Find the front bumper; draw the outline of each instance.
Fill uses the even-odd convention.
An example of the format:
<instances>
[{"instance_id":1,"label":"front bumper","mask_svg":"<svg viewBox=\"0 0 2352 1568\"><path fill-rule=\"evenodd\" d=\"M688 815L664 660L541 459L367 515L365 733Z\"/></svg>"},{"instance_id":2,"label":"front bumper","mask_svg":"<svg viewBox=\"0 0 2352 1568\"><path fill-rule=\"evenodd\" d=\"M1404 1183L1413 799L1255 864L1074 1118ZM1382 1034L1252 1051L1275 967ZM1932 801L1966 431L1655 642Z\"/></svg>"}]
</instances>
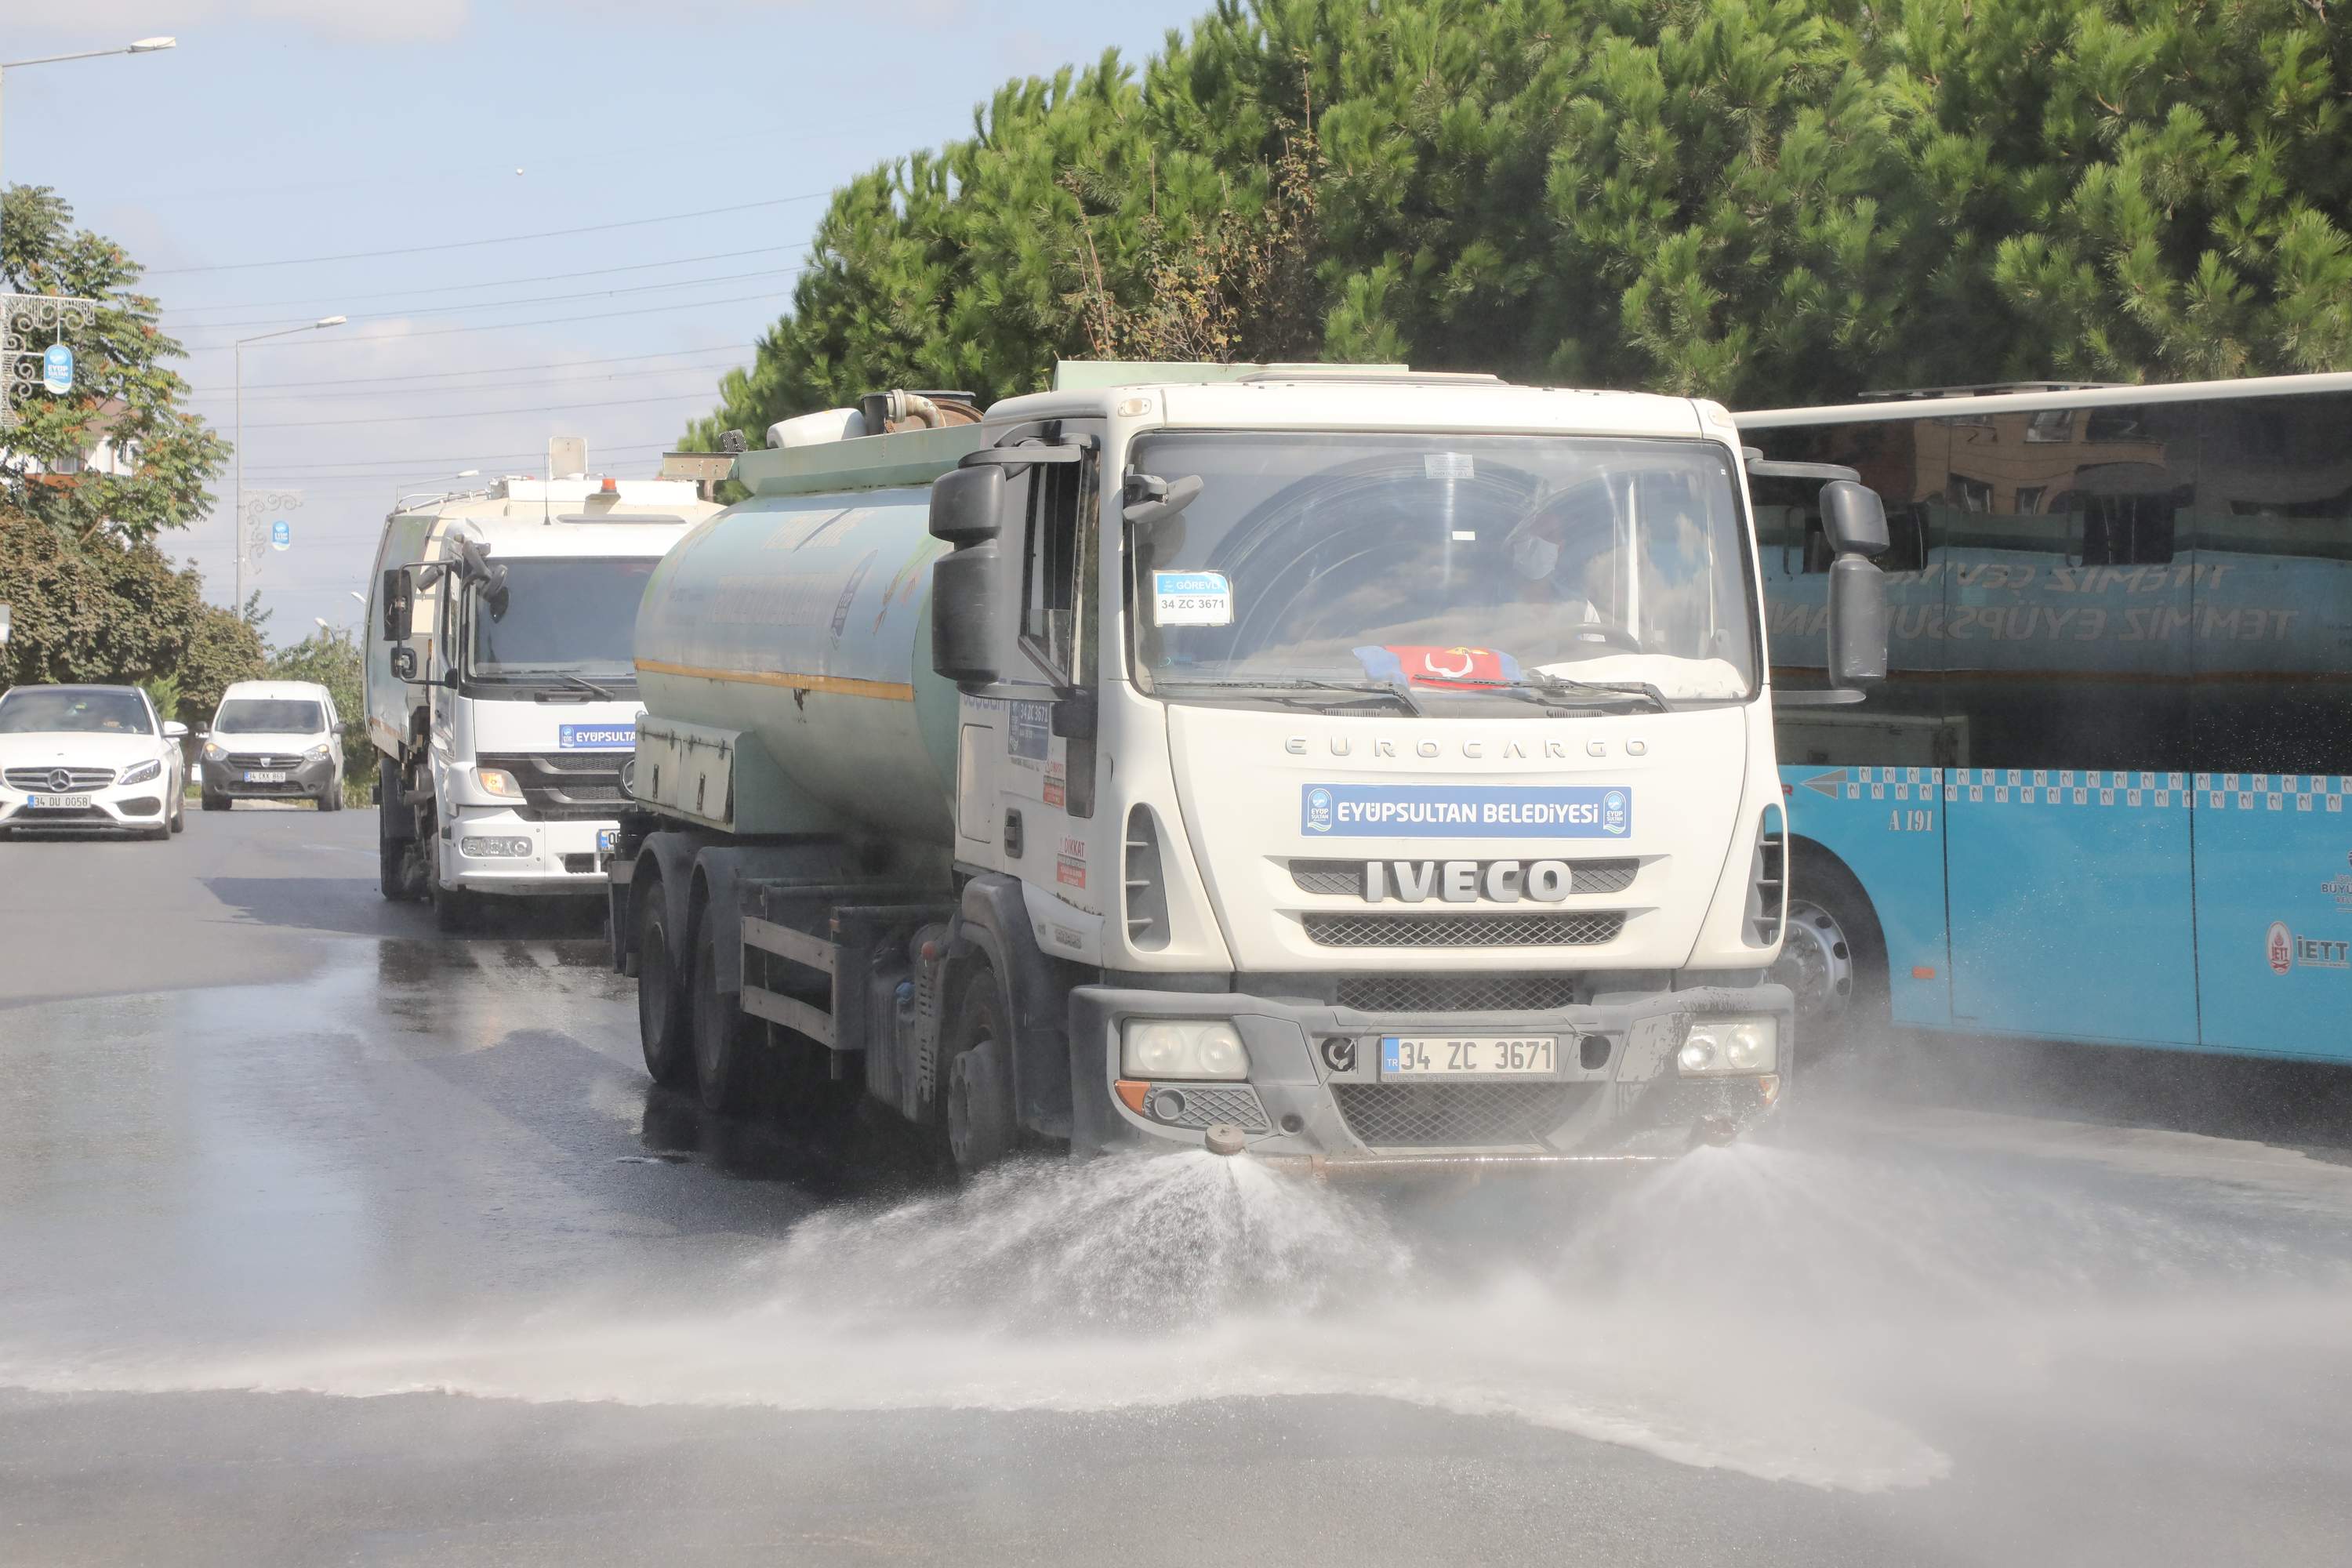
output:
<instances>
[{"instance_id":1,"label":"front bumper","mask_svg":"<svg viewBox=\"0 0 2352 1568\"><path fill-rule=\"evenodd\" d=\"M1378 1015L1313 1002L1237 994L1207 994L1086 986L1073 992L1070 1016L1074 1084L1074 1147L1089 1152L1155 1145L1203 1146L1206 1127L1217 1121L1240 1128L1251 1153L1274 1163L1382 1173L1674 1159L1700 1142L1729 1142L1765 1119L1786 1089L1794 1001L1785 986L1763 984L1646 994L1532 1013ZM1547 1079L1475 1082L1381 1081L1377 1042L1381 1034L1554 1035L1560 1040L1559 1073ZM1150 1017L1225 1020L1241 1035L1249 1055L1249 1078L1236 1082L1154 1084L1120 1097L1119 1023ZM1769 1014L1780 1021L1779 1071L1768 1076L1684 1077L1674 1062L1695 1017ZM1356 1042L1352 1065L1334 1068L1323 1045L1339 1037Z\"/></svg>"},{"instance_id":2,"label":"front bumper","mask_svg":"<svg viewBox=\"0 0 2352 1568\"><path fill-rule=\"evenodd\" d=\"M255 770L215 760L201 763L203 792L217 799L312 798L318 796L334 776L335 765L331 759L305 760L292 769ZM257 771L286 773L285 779L271 783L247 782L246 773Z\"/></svg>"},{"instance_id":3,"label":"front bumper","mask_svg":"<svg viewBox=\"0 0 2352 1568\"><path fill-rule=\"evenodd\" d=\"M151 832L167 819L172 776L168 769L161 777L132 785L118 785L71 793L89 795L89 806L62 809L32 807L30 793L0 785L0 826L13 831L103 832Z\"/></svg>"},{"instance_id":4,"label":"front bumper","mask_svg":"<svg viewBox=\"0 0 2352 1568\"><path fill-rule=\"evenodd\" d=\"M444 886L500 897L558 894L603 894L606 889L604 862L619 825L614 820L534 821L509 810L461 807L454 819L441 824L439 849ZM523 855L466 854L467 839L528 840L530 848Z\"/></svg>"}]
</instances>

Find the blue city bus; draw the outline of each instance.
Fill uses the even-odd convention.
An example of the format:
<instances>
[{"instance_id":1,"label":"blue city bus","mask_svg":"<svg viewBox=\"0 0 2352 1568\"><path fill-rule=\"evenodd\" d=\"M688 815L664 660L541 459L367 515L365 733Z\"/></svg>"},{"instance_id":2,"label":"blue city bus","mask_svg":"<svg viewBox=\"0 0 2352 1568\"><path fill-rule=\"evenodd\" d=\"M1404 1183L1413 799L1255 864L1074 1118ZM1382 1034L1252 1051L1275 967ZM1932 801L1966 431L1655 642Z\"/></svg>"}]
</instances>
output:
<instances>
[{"instance_id":1,"label":"blue city bus","mask_svg":"<svg viewBox=\"0 0 2352 1568\"><path fill-rule=\"evenodd\" d=\"M1886 500L1889 676L1861 705L1784 710L1777 731L1790 830L1791 915L1780 975L1798 990L1808 1036L1858 1040L1885 1026L2352 1062L2352 374L2168 385L1955 389L1737 416L1746 444L1769 458L1849 466ZM1826 552L1809 483L1759 479L1755 486L1775 685L1797 690L1823 685Z\"/></svg>"}]
</instances>

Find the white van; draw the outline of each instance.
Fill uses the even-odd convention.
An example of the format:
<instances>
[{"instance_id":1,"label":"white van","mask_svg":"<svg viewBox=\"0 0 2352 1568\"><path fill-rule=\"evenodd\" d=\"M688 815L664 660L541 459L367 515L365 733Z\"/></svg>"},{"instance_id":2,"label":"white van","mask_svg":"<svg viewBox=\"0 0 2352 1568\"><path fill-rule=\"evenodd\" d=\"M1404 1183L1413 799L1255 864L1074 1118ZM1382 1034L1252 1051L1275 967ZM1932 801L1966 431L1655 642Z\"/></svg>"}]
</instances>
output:
<instances>
[{"instance_id":1,"label":"white van","mask_svg":"<svg viewBox=\"0 0 2352 1568\"><path fill-rule=\"evenodd\" d=\"M312 799L322 812L342 808L343 756L338 711L326 686L311 682L263 680L233 683L223 695L202 753L202 805L205 811L228 810L236 799Z\"/></svg>"}]
</instances>

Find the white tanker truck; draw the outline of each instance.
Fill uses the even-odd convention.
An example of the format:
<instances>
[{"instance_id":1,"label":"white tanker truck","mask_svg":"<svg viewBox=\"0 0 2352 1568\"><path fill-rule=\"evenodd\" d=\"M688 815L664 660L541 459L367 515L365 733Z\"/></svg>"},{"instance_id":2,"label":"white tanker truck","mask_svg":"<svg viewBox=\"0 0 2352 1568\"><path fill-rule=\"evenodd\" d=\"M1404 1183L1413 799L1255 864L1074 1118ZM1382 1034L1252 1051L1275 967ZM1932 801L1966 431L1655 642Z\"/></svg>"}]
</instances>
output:
<instances>
[{"instance_id":1,"label":"white tanker truck","mask_svg":"<svg viewBox=\"0 0 2352 1568\"><path fill-rule=\"evenodd\" d=\"M1848 470L1763 463L1714 404L1374 368L1064 365L1052 391L976 410L950 394L890 394L780 425L733 469L751 498L697 528L654 572L634 645L644 700L610 885L615 963L636 976L646 1067L722 1113L770 1103L820 1127L867 1096L937 1135L965 1171L1022 1148L1203 1147L1335 1171L1663 1157L1738 1135L1780 1098L1791 1063L1791 994L1769 976L1780 949L1787 860L1746 471L1822 479L1824 530L1836 547L1828 689L1780 700L1849 702L1884 671L1883 510Z\"/></svg>"}]
</instances>

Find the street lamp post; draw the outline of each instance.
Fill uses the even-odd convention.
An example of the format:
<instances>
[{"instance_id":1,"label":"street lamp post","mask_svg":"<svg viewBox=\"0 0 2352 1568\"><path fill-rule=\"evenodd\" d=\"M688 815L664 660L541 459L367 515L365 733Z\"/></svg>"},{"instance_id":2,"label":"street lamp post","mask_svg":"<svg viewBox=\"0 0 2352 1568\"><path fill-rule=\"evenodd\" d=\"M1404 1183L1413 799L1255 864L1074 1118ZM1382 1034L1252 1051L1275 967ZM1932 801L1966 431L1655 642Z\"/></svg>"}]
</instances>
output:
<instances>
[{"instance_id":1,"label":"street lamp post","mask_svg":"<svg viewBox=\"0 0 2352 1568\"><path fill-rule=\"evenodd\" d=\"M142 39L124 47L8 61L0 61L0 88L4 88L6 70L31 66L118 55L132 55L163 51L176 47L176 38L170 37L157 37ZM5 190L5 182L0 182L0 190Z\"/></svg>"},{"instance_id":2,"label":"street lamp post","mask_svg":"<svg viewBox=\"0 0 2352 1568\"><path fill-rule=\"evenodd\" d=\"M244 444L242 438L242 349L248 343L303 331L343 325L348 317L339 314L321 318L312 322L237 340L234 344L236 502L232 529L234 552L234 612L241 616L244 608L245 525L245 496L243 479Z\"/></svg>"}]
</instances>

